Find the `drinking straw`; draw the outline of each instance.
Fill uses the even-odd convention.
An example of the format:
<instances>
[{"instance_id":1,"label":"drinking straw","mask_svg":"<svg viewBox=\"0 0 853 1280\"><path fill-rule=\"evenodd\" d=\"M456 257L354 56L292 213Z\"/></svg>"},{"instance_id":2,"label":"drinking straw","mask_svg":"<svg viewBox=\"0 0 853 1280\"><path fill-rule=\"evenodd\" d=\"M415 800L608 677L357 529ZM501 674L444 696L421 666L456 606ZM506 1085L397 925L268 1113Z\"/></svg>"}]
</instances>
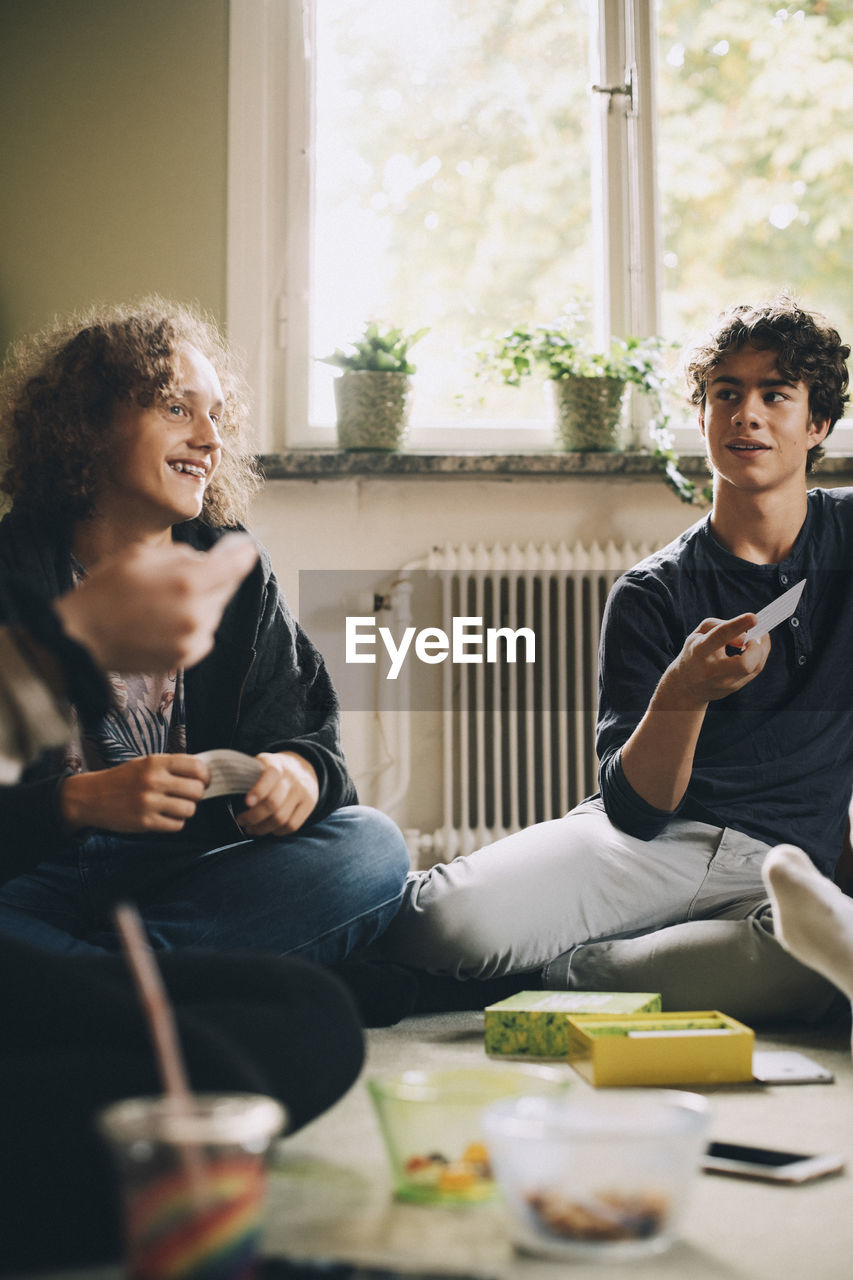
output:
<instances>
[{"instance_id":1,"label":"drinking straw","mask_svg":"<svg viewBox=\"0 0 853 1280\"><path fill-rule=\"evenodd\" d=\"M154 1044L155 1054L165 1093L188 1107L191 1100L191 1093L176 1030L174 1013L148 942L137 910L128 903L116 905L114 919L122 941L124 951L140 996Z\"/></svg>"},{"instance_id":2,"label":"drinking straw","mask_svg":"<svg viewBox=\"0 0 853 1280\"><path fill-rule=\"evenodd\" d=\"M175 1113L189 1113L192 1107L192 1095L178 1037L173 1008L169 999L137 910L127 902L115 906L113 917L146 1017L153 1042L155 1056L166 1096L173 1101ZM203 1166L198 1153L192 1147L179 1144L179 1149L188 1177L192 1197L198 1207L209 1200Z\"/></svg>"}]
</instances>

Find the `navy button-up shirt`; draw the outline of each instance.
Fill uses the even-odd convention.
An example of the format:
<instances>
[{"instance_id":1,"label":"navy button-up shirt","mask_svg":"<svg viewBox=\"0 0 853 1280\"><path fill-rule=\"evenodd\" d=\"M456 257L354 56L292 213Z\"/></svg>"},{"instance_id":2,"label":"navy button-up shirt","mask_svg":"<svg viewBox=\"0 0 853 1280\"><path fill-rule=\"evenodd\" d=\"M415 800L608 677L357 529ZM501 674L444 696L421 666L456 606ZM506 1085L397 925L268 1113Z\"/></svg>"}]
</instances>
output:
<instances>
[{"instance_id":1,"label":"navy button-up shirt","mask_svg":"<svg viewBox=\"0 0 853 1280\"><path fill-rule=\"evenodd\" d=\"M686 638L705 617L724 619L759 610L804 577L807 581L794 616L771 632L771 652L764 670L742 689L709 705L696 749L691 780L676 816L733 828L770 844L790 842L803 847L822 871L831 875L841 851L853 783L853 489L814 490L808 494L808 514L789 557L779 564L757 565L732 555L713 538L707 516L670 544L622 576L612 589L605 613L600 654L598 736L599 782L607 813L616 825L641 839L653 839L674 815L651 807L631 788L621 768L620 751L645 712L661 676L683 647Z\"/></svg>"}]
</instances>

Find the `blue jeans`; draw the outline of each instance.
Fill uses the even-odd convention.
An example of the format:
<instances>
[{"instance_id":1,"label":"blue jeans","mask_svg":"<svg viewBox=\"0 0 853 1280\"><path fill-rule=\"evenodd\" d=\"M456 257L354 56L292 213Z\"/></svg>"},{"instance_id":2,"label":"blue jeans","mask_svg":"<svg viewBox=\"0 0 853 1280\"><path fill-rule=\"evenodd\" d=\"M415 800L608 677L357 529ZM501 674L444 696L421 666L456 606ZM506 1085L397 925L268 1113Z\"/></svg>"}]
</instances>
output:
<instances>
[{"instance_id":1,"label":"blue jeans","mask_svg":"<svg viewBox=\"0 0 853 1280\"><path fill-rule=\"evenodd\" d=\"M375 809L355 805L337 810L323 820L288 836L247 839L210 850L181 840L96 833L82 840L0 887L0 935L55 953L84 955L118 950L110 914L114 903L132 901L141 913L152 948L251 949L302 957L326 965L338 964L352 951L375 940L389 924L400 904L409 866L408 850L396 824Z\"/></svg>"}]
</instances>

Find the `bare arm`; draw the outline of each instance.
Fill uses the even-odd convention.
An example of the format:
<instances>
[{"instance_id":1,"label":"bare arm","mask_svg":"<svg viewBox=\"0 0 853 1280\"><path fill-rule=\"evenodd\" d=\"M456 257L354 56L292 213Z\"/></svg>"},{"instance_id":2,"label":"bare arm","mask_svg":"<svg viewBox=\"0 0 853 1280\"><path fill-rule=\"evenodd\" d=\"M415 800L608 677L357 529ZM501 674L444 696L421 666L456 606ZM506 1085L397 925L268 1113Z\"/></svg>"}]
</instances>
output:
<instances>
[{"instance_id":1,"label":"bare arm","mask_svg":"<svg viewBox=\"0 0 853 1280\"><path fill-rule=\"evenodd\" d=\"M625 778L636 793L651 806L665 812L674 812L685 793L691 777L696 746L709 703L727 696L753 680L763 669L770 651L769 635L758 641L750 641L741 655L727 656L726 645L738 645L744 634L755 621L755 615L750 613L725 621L706 618L687 639L680 653L663 674L644 716L622 748L621 763Z\"/></svg>"}]
</instances>

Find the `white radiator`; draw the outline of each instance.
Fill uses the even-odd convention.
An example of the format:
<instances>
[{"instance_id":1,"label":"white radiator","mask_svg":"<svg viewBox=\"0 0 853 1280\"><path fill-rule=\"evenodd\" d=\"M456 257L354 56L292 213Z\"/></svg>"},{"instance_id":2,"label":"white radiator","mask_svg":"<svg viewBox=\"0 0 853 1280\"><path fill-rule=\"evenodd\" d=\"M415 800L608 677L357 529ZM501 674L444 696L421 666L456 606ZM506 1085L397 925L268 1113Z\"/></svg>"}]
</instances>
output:
<instances>
[{"instance_id":1,"label":"white radiator","mask_svg":"<svg viewBox=\"0 0 853 1280\"><path fill-rule=\"evenodd\" d=\"M474 665L445 663L443 670L442 826L433 832L408 832L410 848L421 865L450 859L537 822L560 816L597 788L597 762L594 745L597 692L597 659L601 620L606 598L617 577L653 550L649 546L579 545L438 547L427 558L405 567L395 583L407 608L406 586L423 580L422 569L440 578L444 630L450 633L454 616L481 617L484 628L529 628L536 635L536 661Z\"/></svg>"}]
</instances>

